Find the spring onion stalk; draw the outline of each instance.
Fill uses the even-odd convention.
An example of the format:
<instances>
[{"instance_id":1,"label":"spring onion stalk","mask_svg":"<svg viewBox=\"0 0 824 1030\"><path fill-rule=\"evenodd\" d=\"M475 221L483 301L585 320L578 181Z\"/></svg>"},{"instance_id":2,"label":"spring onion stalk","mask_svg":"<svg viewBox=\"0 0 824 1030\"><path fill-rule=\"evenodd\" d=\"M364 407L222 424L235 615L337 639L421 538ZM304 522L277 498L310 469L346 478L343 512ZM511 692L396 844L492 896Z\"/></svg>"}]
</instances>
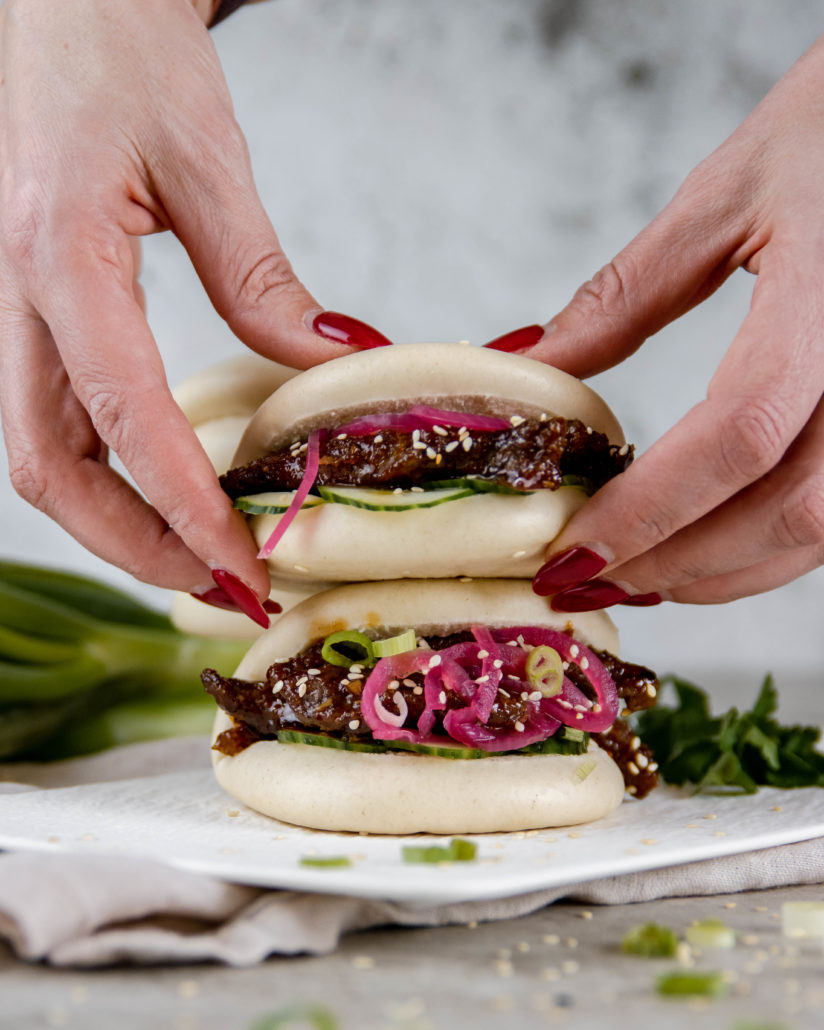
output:
<instances>
[{"instance_id":1,"label":"spring onion stalk","mask_svg":"<svg viewBox=\"0 0 824 1030\"><path fill-rule=\"evenodd\" d=\"M249 1030L313 1030L339 1030L339 1023L330 1010L322 1006L311 1004L294 1004L286 1007L264 1016L252 1025Z\"/></svg>"},{"instance_id":2,"label":"spring onion stalk","mask_svg":"<svg viewBox=\"0 0 824 1030\"><path fill-rule=\"evenodd\" d=\"M416 637L414 629L409 628L404 632L395 636L372 642L372 650L375 658L389 657L416 649Z\"/></svg>"},{"instance_id":3,"label":"spring onion stalk","mask_svg":"<svg viewBox=\"0 0 824 1030\"><path fill-rule=\"evenodd\" d=\"M564 673L563 664L560 654L552 647L545 645L535 646L529 653L526 662L525 670L528 683L533 690L538 689L544 697L553 697L562 692Z\"/></svg>"},{"instance_id":4,"label":"spring onion stalk","mask_svg":"<svg viewBox=\"0 0 824 1030\"><path fill-rule=\"evenodd\" d=\"M656 980L656 989L659 994L667 996L683 996L722 997L726 992L726 982L722 973L717 971L698 972L684 971L679 971L664 974Z\"/></svg>"},{"instance_id":5,"label":"spring onion stalk","mask_svg":"<svg viewBox=\"0 0 824 1030\"><path fill-rule=\"evenodd\" d=\"M458 838L453 838L447 846L434 845L424 846L403 846L402 851L402 860L406 863L419 864L439 864L445 862L472 861L476 858L477 850L476 843Z\"/></svg>"},{"instance_id":6,"label":"spring onion stalk","mask_svg":"<svg viewBox=\"0 0 824 1030\"><path fill-rule=\"evenodd\" d=\"M344 630L333 633L326 637L323 643L321 652L323 660L329 664L349 668L352 664L370 665L374 664L373 643L365 634L354 630Z\"/></svg>"},{"instance_id":7,"label":"spring onion stalk","mask_svg":"<svg viewBox=\"0 0 824 1030\"><path fill-rule=\"evenodd\" d=\"M638 924L631 928L622 939L620 947L622 952L643 957L674 957L677 953L679 943L678 936L671 928L654 923Z\"/></svg>"},{"instance_id":8,"label":"spring onion stalk","mask_svg":"<svg viewBox=\"0 0 824 1030\"><path fill-rule=\"evenodd\" d=\"M313 856L309 855L300 857L300 865L304 867L319 868L342 868L351 866L351 860L346 856Z\"/></svg>"},{"instance_id":9,"label":"spring onion stalk","mask_svg":"<svg viewBox=\"0 0 824 1030\"><path fill-rule=\"evenodd\" d=\"M824 939L824 902L816 901L785 902L781 908L782 932L784 936L796 938L813 938Z\"/></svg>"},{"instance_id":10,"label":"spring onion stalk","mask_svg":"<svg viewBox=\"0 0 824 1030\"><path fill-rule=\"evenodd\" d=\"M202 667L211 666L231 672L247 648L242 641L202 638L176 630L168 618L126 594L93 579L50 569L0 560L0 760L23 757L46 760L94 751L112 744L206 730L214 712L214 703L202 693L199 677Z\"/></svg>"},{"instance_id":11,"label":"spring onion stalk","mask_svg":"<svg viewBox=\"0 0 824 1030\"><path fill-rule=\"evenodd\" d=\"M693 922L686 930L685 935L687 941L691 946L704 950L722 950L734 948L736 939L735 931L720 920L716 919L707 919Z\"/></svg>"}]
</instances>

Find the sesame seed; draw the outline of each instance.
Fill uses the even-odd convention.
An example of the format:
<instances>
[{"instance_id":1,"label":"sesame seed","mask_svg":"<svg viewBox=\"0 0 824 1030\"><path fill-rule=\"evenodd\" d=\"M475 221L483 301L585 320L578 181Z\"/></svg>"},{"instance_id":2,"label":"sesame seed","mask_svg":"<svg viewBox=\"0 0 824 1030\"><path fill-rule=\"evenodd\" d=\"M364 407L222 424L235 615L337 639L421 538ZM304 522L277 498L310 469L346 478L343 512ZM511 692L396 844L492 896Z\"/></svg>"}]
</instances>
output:
<instances>
[{"instance_id":1,"label":"sesame seed","mask_svg":"<svg viewBox=\"0 0 824 1030\"><path fill-rule=\"evenodd\" d=\"M459 445L459 440L454 440L449 443L445 445L444 450L445 452L450 453L456 449Z\"/></svg>"},{"instance_id":2,"label":"sesame seed","mask_svg":"<svg viewBox=\"0 0 824 1030\"><path fill-rule=\"evenodd\" d=\"M522 691L520 695L521 700L527 700L530 694L526 691Z\"/></svg>"},{"instance_id":3,"label":"sesame seed","mask_svg":"<svg viewBox=\"0 0 824 1030\"><path fill-rule=\"evenodd\" d=\"M384 439L382 434L379 434L374 437L374 443L379 443L383 442L383 438Z\"/></svg>"},{"instance_id":4,"label":"sesame seed","mask_svg":"<svg viewBox=\"0 0 824 1030\"><path fill-rule=\"evenodd\" d=\"M461 426L458 430L459 437L462 437L467 435L468 434L468 430L466 426Z\"/></svg>"},{"instance_id":5,"label":"sesame seed","mask_svg":"<svg viewBox=\"0 0 824 1030\"><path fill-rule=\"evenodd\" d=\"M340 686L348 686L350 682L348 678L344 677L340 682Z\"/></svg>"},{"instance_id":6,"label":"sesame seed","mask_svg":"<svg viewBox=\"0 0 824 1030\"><path fill-rule=\"evenodd\" d=\"M477 658L481 660L485 659L485 658L489 657L489 652L486 650L479 650L477 654Z\"/></svg>"},{"instance_id":7,"label":"sesame seed","mask_svg":"<svg viewBox=\"0 0 824 1030\"><path fill-rule=\"evenodd\" d=\"M438 697L440 705L441 704L445 704L447 699L446 693L445 691L441 691Z\"/></svg>"},{"instance_id":8,"label":"sesame seed","mask_svg":"<svg viewBox=\"0 0 824 1030\"><path fill-rule=\"evenodd\" d=\"M459 582L466 583L473 582L473 577L467 576L462 576L460 577L459 578Z\"/></svg>"},{"instance_id":9,"label":"sesame seed","mask_svg":"<svg viewBox=\"0 0 824 1030\"><path fill-rule=\"evenodd\" d=\"M542 939L545 944L555 945L560 943L560 939L559 935L555 934L545 934Z\"/></svg>"},{"instance_id":10,"label":"sesame seed","mask_svg":"<svg viewBox=\"0 0 824 1030\"><path fill-rule=\"evenodd\" d=\"M437 456L437 452L435 451L433 447L429 446L426 449L426 455L430 460L434 460Z\"/></svg>"},{"instance_id":11,"label":"sesame seed","mask_svg":"<svg viewBox=\"0 0 824 1030\"><path fill-rule=\"evenodd\" d=\"M274 693L279 693L283 688L285 682L281 679L276 681L274 688Z\"/></svg>"},{"instance_id":12,"label":"sesame seed","mask_svg":"<svg viewBox=\"0 0 824 1030\"><path fill-rule=\"evenodd\" d=\"M512 556L515 560L525 556L528 552L525 550L519 550L514 552Z\"/></svg>"},{"instance_id":13,"label":"sesame seed","mask_svg":"<svg viewBox=\"0 0 824 1030\"><path fill-rule=\"evenodd\" d=\"M473 445L473 441L470 436L466 436L462 441L461 445L465 452L469 452Z\"/></svg>"},{"instance_id":14,"label":"sesame seed","mask_svg":"<svg viewBox=\"0 0 824 1030\"><path fill-rule=\"evenodd\" d=\"M517 427L523 424L527 420L521 416L517 415L514 415L509 418L510 423L513 427Z\"/></svg>"},{"instance_id":15,"label":"sesame seed","mask_svg":"<svg viewBox=\"0 0 824 1030\"><path fill-rule=\"evenodd\" d=\"M418 486L414 486L410 488L410 492L417 493L421 493L425 492L423 488Z\"/></svg>"},{"instance_id":16,"label":"sesame seed","mask_svg":"<svg viewBox=\"0 0 824 1030\"><path fill-rule=\"evenodd\" d=\"M584 714L580 712L576 712L575 715L575 719L578 720L582 720L584 716Z\"/></svg>"},{"instance_id":17,"label":"sesame seed","mask_svg":"<svg viewBox=\"0 0 824 1030\"><path fill-rule=\"evenodd\" d=\"M625 443L618 451L618 456L625 456L629 451L629 446Z\"/></svg>"},{"instance_id":18,"label":"sesame seed","mask_svg":"<svg viewBox=\"0 0 824 1030\"><path fill-rule=\"evenodd\" d=\"M301 684L298 688L298 694L301 698L305 696L307 688L306 689L306 684Z\"/></svg>"},{"instance_id":19,"label":"sesame seed","mask_svg":"<svg viewBox=\"0 0 824 1030\"><path fill-rule=\"evenodd\" d=\"M535 690L529 694L529 700L536 701L540 701L543 696L540 690Z\"/></svg>"},{"instance_id":20,"label":"sesame seed","mask_svg":"<svg viewBox=\"0 0 824 1030\"><path fill-rule=\"evenodd\" d=\"M296 563L293 567L295 571L303 573L308 573L309 569L304 566Z\"/></svg>"},{"instance_id":21,"label":"sesame seed","mask_svg":"<svg viewBox=\"0 0 824 1030\"><path fill-rule=\"evenodd\" d=\"M649 771L651 772L655 772L657 771L659 767L657 762L650 762L648 766Z\"/></svg>"},{"instance_id":22,"label":"sesame seed","mask_svg":"<svg viewBox=\"0 0 824 1030\"><path fill-rule=\"evenodd\" d=\"M396 690L399 686L399 681L397 680L391 680L388 686L388 689L392 690Z\"/></svg>"},{"instance_id":23,"label":"sesame seed","mask_svg":"<svg viewBox=\"0 0 824 1030\"><path fill-rule=\"evenodd\" d=\"M573 643L570 647L570 655L573 659L577 658L580 652L579 646Z\"/></svg>"},{"instance_id":24,"label":"sesame seed","mask_svg":"<svg viewBox=\"0 0 824 1030\"><path fill-rule=\"evenodd\" d=\"M587 706L579 704L574 704L572 709L578 712L585 712L589 710Z\"/></svg>"},{"instance_id":25,"label":"sesame seed","mask_svg":"<svg viewBox=\"0 0 824 1030\"><path fill-rule=\"evenodd\" d=\"M405 678L402 682L404 686L411 687L415 687L416 683L412 680L409 678Z\"/></svg>"},{"instance_id":26,"label":"sesame seed","mask_svg":"<svg viewBox=\"0 0 824 1030\"><path fill-rule=\"evenodd\" d=\"M420 437L420 429L414 429L412 433L412 437L413 441L418 441Z\"/></svg>"},{"instance_id":27,"label":"sesame seed","mask_svg":"<svg viewBox=\"0 0 824 1030\"><path fill-rule=\"evenodd\" d=\"M510 693L503 688L504 687L498 687L498 692L507 698L511 697Z\"/></svg>"},{"instance_id":28,"label":"sesame seed","mask_svg":"<svg viewBox=\"0 0 824 1030\"><path fill-rule=\"evenodd\" d=\"M358 673L362 672L363 666L359 663L353 663L350 667L350 673Z\"/></svg>"},{"instance_id":29,"label":"sesame seed","mask_svg":"<svg viewBox=\"0 0 824 1030\"><path fill-rule=\"evenodd\" d=\"M341 440L346 439L348 434L344 433L341 433L336 436L336 439Z\"/></svg>"},{"instance_id":30,"label":"sesame seed","mask_svg":"<svg viewBox=\"0 0 824 1030\"><path fill-rule=\"evenodd\" d=\"M519 720L515 722L514 727L517 732L522 733L525 731L525 725Z\"/></svg>"},{"instance_id":31,"label":"sesame seed","mask_svg":"<svg viewBox=\"0 0 824 1030\"><path fill-rule=\"evenodd\" d=\"M580 661L578 666L585 671L589 666L589 662L585 655Z\"/></svg>"},{"instance_id":32,"label":"sesame seed","mask_svg":"<svg viewBox=\"0 0 824 1030\"><path fill-rule=\"evenodd\" d=\"M300 447L299 449L299 453L303 453L307 452L308 448L308 444L307 443L303 443Z\"/></svg>"},{"instance_id":33,"label":"sesame seed","mask_svg":"<svg viewBox=\"0 0 824 1030\"><path fill-rule=\"evenodd\" d=\"M646 692L649 697L656 697L657 693L657 688L652 684L648 684L646 687Z\"/></svg>"},{"instance_id":34,"label":"sesame seed","mask_svg":"<svg viewBox=\"0 0 824 1030\"><path fill-rule=\"evenodd\" d=\"M591 426L587 426L586 429L587 434L590 435L593 433L593 430Z\"/></svg>"},{"instance_id":35,"label":"sesame seed","mask_svg":"<svg viewBox=\"0 0 824 1030\"><path fill-rule=\"evenodd\" d=\"M430 669L435 667L441 664L442 658L440 654L434 654L430 659L428 664Z\"/></svg>"},{"instance_id":36,"label":"sesame seed","mask_svg":"<svg viewBox=\"0 0 824 1030\"><path fill-rule=\"evenodd\" d=\"M488 674L477 678L475 681L478 684L480 684L488 682L490 678Z\"/></svg>"},{"instance_id":37,"label":"sesame seed","mask_svg":"<svg viewBox=\"0 0 824 1030\"><path fill-rule=\"evenodd\" d=\"M399 487L397 487L393 489L392 493L398 495L404 493L403 488Z\"/></svg>"},{"instance_id":38,"label":"sesame seed","mask_svg":"<svg viewBox=\"0 0 824 1030\"><path fill-rule=\"evenodd\" d=\"M444 436L448 435L448 431L443 427L439 425L433 425L432 429L437 435Z\"/></svg>"},{"instance_id":39,"label":"sesame seed","mask_svg":"<svg viewBox=\"0 0 824 1030\"><path fill-rule=\"evenodd\" d=\"M598 703L593 703L591 710L592 713L600 713L602 710L602 706Z\"/></svg>"},{"instance_id":40,"label":"sesame seed","mask_svg":"<svg viewBox=\"0 0 824 1030\"><path fill-rule=\"evenodd\" d=\"M320 675L320 670L315 668L311 668L307 670L307 674L311 676L315 676Z\"/></svg>"},{"instance_id":41,"label":"sesame seed","mask_svg":"<svg viewBox=\"0 0 824 1030\"><path fill-rule=\"evenodd\" d=\"M631 775L635 776L639 775L639 767L633 762L631 761L627 763L627 768Z\"/></svg>"},{"instance_id":42,"label":"sesame seed","mask_svg":"<svg viewBox=\"0 0 824 1030\"><path fill-rule=\"evenodd\" d=\"M493 662L493 667L496 669L501 669L503 664L503 661L499 659L495 659Z\"/></svg>"},{"instance_id":43,"label":"sesame seed","mask_svg":"<svg viewBox=\"0 0 824 1030\"><path fill-rule=\"evenodd\" d=\"M543 411L540 415L540 421L543 422L548 421L549 417L547 413Z\"/></svg>"},{"instance_id":44,"label":"sesame seed","mask_svg":"<svg viewBox=\"0 0 824 1030\"><path fill-rule=\"evenodd\" d=\"M639 751L635 755L635 763L641 768L647 768L649 764L649 760L644 753Z\"/></svg>"},{"instance_id":45,"label":"sesame seed","mask_svg":"<svg viewBox=\"0 0 824 1030\"><path fill-rule=\"evenodd\" d=\"M415 686L413 689L413 694L419 696L423 693L423 687L419 686Z\"/></svg>"},{"instance_id":46,"label":"sesame seed","mask_svg":"<svg viewBox=\"0 0 824 1030\"><path fill-rule=\"evenodd\" d=\"M426 450L427 446L425 442L415 439L412 443L412 448L418 450Z\"/></svg>"},{"instance_id":47,"label":"sesame seed","mask_svg":"<svg viewBox=\"0 0 824 1030\"><path fill-rule=\"evenodd\" d=\"M348 725L351 730L355 730L359 728L360 724L360 720L356 719L352 719L348 724Z\"/></svg>"},{"instance_id":48,"label":"sesame seed","mask_svg":"<svg viewBox=\"0 0 824 1030\"><path fill-rule=\"evenodd\" d=\"M305 685L308 681L308 676L304 675L300 677L299 677L297 681L298 686Z\"/></svg>"},{"instance_id":49,"label":"sesame seed","mask_svg":"<svg viewBox=\"0 0 824 1030\"><path fill-rule=\"evenodd\" d=\"M630 745L633 750L637 750L640 746L640 739L638 736L634 736L631 741Z\"/></svg>"},{"instance_id":50,"label":"sesame seed","mask_svg":"<svg viewBox=\"0 0 824 1030\"><path fill-rule=\"evenodd\" d=\"M632 795L636 794L637 792L637 787L634 785L630 785L630 786L626 788L628 793Z\"/></svg>"}]
</instances>

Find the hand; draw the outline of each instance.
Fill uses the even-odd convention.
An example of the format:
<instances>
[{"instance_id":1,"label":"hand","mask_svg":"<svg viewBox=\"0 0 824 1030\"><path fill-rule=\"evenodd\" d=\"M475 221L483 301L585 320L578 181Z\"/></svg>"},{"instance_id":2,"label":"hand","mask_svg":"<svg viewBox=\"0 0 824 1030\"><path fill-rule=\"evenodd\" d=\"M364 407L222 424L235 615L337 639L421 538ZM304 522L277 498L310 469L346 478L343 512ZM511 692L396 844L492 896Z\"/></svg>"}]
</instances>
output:
<instances>
[{"instance_id":1,"label":"hand","mask_svg":"<svg viewBox=\"0 0 824 1030\"><path fill-rule=\"evenodd\" d=\"M142 310L133 238L171 228L186 249L214 305L243 343L284 363L303 368L348 352L346 347L324 340L323 325L312 331L311 320L321 309L294 275L256 193L244 138L235 120L226 84L204 22L212 15L213 0L6 0L0 9L0 183L0 397L13 485L23 497L49 514L90 550L150 583L202 593L212 588L211 570L228 569L243 582L230 589L265 598L270 582L246 527L220 489L209 462L167 388L162 364ZM118 454L146 500L108 466L109 448Z\"/></svg>"},{"instance_id":2,"label":"hand","mask_svg":"<svg viewBox=\"0 0 824 1030\"><path fill-rule=\"evenodd\" d=\"M585 378L632 355L645 339L710 295L738 267L758 275L749 313L709 385L707 396L624 473L601 489L556 539L535 584L540 594L561 591L552 604L563 611L605 607L615 603L654 603L662 597L684 602L721 602L775 588L824 563L824 278L824 42L819 41L786 75L736 132L691 174L670 204L552 320L542 340L521 351Z\"/></svg>"}]
</instances>

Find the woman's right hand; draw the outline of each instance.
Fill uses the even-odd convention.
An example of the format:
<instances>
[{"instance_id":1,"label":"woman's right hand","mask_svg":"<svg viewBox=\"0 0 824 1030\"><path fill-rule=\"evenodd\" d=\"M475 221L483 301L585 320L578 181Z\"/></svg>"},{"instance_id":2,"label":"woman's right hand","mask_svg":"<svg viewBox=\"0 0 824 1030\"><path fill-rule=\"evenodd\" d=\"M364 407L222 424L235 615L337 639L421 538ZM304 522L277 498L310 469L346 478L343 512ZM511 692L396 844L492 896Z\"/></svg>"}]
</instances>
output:
<instances>
[{"instance_id":1,"label":"woman's right hand","mask_svg":"<svg viewBox=\"0 0 824 1030\"><path fill-rule=\"evenodd\" d=\"M321 309L296 278L256 193L244 138L236 122L222 70L205 25L213 10L210 0L7 0L0 7L0 398L12 483L20 495L55 519L90 550L141 579L167 587L202 593L212 587L211 571L227 569L261 599L268 595L268 575L244 524L218 486L212 468L168 390L162 363L143 312L133 238L170 228L183 244L215 308L246 345L284 363L303 368L349 352L347 346L326 340L310 326ZM109 449L118 454L143 496L108 466Z\"/></svg>"}]
</instances>

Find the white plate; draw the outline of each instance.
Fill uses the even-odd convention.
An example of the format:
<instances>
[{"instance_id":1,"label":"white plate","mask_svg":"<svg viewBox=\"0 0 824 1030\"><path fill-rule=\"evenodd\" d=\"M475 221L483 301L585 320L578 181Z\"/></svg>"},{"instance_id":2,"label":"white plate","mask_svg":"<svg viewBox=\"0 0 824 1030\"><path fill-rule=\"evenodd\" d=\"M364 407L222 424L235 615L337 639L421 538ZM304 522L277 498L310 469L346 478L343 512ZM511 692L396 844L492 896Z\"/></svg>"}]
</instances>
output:
<instances>
[{"instance_id":1,"label":"white plate","mask_svg":"<svg viewBox=\"0 0 824 1030\"><path fill-rule=\"evenodd\" d=\"M405 864L400 853L404 843L443 843L445 839L421 835L403 838L311 831L276 822L242 807L221 791L207 770L0 796L0 847L16 851L32 850L90 854L128 854L149 857L168 865L239 883L428 904L490 899L737 853L824 836L824 790L813 788L790 791L763 789L753 796L692 797L686 792L663 786L642 802L627 800L607 819L579 827L469 837L478 844L478 860L446 866ZM301 856L348 856L349 867L323 869L301 866Z\"/></svg>"}]
</instances>

